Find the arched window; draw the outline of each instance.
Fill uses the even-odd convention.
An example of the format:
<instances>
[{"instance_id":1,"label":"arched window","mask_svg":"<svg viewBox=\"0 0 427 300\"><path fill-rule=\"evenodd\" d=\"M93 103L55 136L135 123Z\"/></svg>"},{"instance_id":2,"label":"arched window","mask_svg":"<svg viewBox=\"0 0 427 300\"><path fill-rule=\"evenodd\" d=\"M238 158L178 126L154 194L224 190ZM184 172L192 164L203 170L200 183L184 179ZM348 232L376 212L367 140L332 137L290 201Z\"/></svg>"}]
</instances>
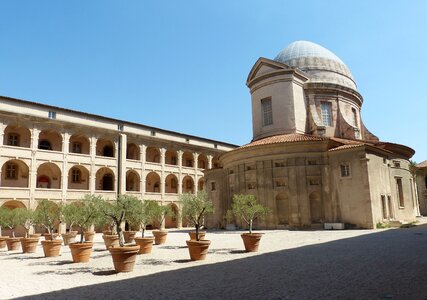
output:
<instances>
[{"instance_id":1,"label":"arched window","mask_svg":"<svg viewBox=\"0 0 427 300\"><path fill-rule=\"evenodd\" d=\"M41 140L39 143L38 148L42 150L52 150L51 143L47 140Z\"/></svg>"}]
</instances>

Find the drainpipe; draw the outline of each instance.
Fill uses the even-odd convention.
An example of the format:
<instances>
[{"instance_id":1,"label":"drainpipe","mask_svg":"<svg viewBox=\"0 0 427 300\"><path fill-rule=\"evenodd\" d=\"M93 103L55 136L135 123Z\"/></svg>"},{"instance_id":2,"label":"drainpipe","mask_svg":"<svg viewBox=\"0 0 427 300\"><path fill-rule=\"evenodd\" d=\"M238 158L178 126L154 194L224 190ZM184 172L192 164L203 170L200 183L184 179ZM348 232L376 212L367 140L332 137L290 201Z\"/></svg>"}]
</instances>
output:
<instances>
[{"instance_id":1,"label":"drainpipe","mask_svg":"<svg viewBox=\"0 0 427 300\"><path fill-rule=\"evenodd\" d=\"M117 158L118 162L117 175L117 190L118 196L121 195L121 177L122 163L121 159L122 155L122 146L121 148L122 142L122 136L120 133L118 143L118 153Z\"/></svg>"}]
</instances>

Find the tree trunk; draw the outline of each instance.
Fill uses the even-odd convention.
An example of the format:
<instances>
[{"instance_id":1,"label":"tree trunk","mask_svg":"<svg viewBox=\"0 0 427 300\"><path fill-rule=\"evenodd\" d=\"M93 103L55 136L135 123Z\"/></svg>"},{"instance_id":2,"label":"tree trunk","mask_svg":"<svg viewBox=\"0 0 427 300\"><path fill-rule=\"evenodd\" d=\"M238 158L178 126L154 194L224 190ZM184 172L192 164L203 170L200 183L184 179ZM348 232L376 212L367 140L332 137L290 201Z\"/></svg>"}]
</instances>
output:
<instances>
[{"instance_id":1,"label":"tree trunk","mask_svg":"<svg viewBox=\"0 0 427 300\"><path fill-rule=\"evenodd\" d=\"M251 235L252 231L253 219L250 219L249 226L249 232Z\"/></svg>"}]
</instances>

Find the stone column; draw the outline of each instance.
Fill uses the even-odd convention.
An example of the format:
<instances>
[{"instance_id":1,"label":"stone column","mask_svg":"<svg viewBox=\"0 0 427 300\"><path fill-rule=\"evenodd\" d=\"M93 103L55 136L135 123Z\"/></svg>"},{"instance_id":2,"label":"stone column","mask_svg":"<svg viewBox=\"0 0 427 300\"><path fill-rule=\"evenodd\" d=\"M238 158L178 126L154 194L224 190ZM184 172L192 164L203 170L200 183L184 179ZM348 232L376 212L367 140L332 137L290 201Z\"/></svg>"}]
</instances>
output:
<instances>
[{"instance_id":1,"label":"stone column","mask_svg":"<svg viewBox=\"0 0 427 300\"><path fill-rule=\"evenodd\" d=\"M141 174L141 183L140 190L142 194L142 196L144 196L146 189L146 179L145 168L146 156L146 152L147 146L143 144L140 144L140 148L141 166L142 171Z\"/></svg>"},{"instance_id":2,"label":"stone column","mask_svg":"<svg viewBox=\"0 0 427 300\"><path fill-rule=\"evenodd\" d=\"M4 134L5 128L8 126L2 122L0 122L0 145L4 145L5 144L4 141Z\"/></svg>"},{"instance_id":3,"label":"stone column","mask_svg":"<svg viewBox=\"0 0 427 300\"><path fill-rule=\"evenodd\" d=\"M208 169L212 169L213 156L211 155L207 155L208 163Z\"/></svg>"},{"instance_id":4,"label":"stone column","mask_svg":"<svg viewBox=\"0 0 427 300\"><path fill-rule=\"evenodd\" d=\"M160 159L161 167L160 190L162 199L164 199L165 195L165 159L166 149L164 148L160 148L160 155L161 155Z\"/></svg>"},{"instance_id":5,"label":"stone column","mask_svg":"<svg viewBox=\"0 0 427 300\"><path fill-rule=\"evenodd\" d=\"M96 153L96 148L97 140L98 140L96 136L92 136L90 139L90 149L91 163L89 179L89 186L90 194L94 194L96 190L96 169L95 165Z\"/></svg>"},{"instance_id":6,"label":"stone column","mask_svg":"<svg viewBox=\"0 0 427 300\"><path fill-rule=\"evenodd\" d=\"M198 172L197 174L198 168L198 161L199 153L193 153L194 167L194 193L197 194L198 190Z\"/></svg>"},{"instance_id":7,"label":"stone column","mask_svg":"<svg viewBox=\"0 0 427 300\"><path fill-rule=\"evenodd\" d=\"M67 131L62 134L62 150L63 154L62 173L62 181L61 185L62 193L62 199L63 203L66 199L68 186L68 163L69 143L70 135Z\"/></svg>"},{"instance_id":8,"label":"stone column","mask_svg":"<svg viewBox=\"0 0 427 300\"><path fill-rule=\"evenodd\" d=\"M127 135L123 133L120 134L121 140L120 151L121 153L120 162L117 156L117 165L118 167L120 163L120 173L121 171L120 178L120 182L117 183L120 185L120 189L118 185L118 191L121 191L122 195L126 193L126 163L127 143ZM119 171L119 168L116 169Z\"/></svg>"}]
</instances>

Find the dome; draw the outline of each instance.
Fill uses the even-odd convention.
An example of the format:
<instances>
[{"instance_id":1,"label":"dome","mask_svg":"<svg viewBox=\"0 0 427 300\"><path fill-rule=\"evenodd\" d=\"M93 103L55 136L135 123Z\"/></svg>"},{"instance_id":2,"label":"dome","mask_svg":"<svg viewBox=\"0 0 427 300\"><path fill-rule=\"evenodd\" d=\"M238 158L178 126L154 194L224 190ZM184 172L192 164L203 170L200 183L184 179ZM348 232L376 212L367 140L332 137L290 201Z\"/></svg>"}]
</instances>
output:
<instances>
[{"instance_id":1,"label":"dome","mask_svg":"<svg viewBox=\"0 0 427 300\"><path fill-rule=\"evenodd\" d=\"M329 83L337 84L357 90L356 84L352 75L349 69L340 58L326 48L314 43L306 41L297 41L292 43L279 53L274 60L299 69L307 73L310 78L310 82Z\"/></svg>"}]
</instances>

